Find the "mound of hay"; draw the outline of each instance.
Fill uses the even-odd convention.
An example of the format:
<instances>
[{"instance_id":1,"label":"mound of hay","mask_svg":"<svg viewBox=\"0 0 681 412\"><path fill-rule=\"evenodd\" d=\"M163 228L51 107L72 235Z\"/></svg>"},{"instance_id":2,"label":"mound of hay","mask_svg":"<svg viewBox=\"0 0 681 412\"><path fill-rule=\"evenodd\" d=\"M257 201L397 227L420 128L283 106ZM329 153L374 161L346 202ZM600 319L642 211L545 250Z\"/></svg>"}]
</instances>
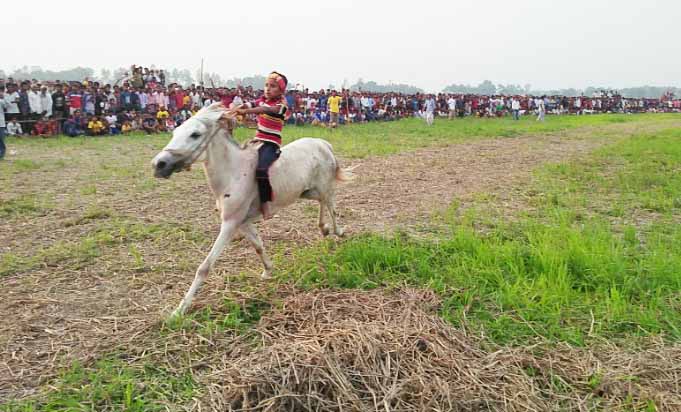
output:
<instances>
[{"instance_id":1,"label":"mound of hay","mask_svg":"<svg viewBox=\"0 0 681 412\"><path fill-rule=\"evenodd\" d=\"M473 339L464 336L432 314L440 302L433 293L409 290L391 297L379 292L353 292L299 293L285 301L282 309L262 319L258 329L263 338L262 345L250 354L238 359L225 358L222 367L212 373L206 401L212 410L341 411L383 410L388 411L458 410L465 411L492 410L547 410L531 381L516 363L501 352L489 354L481 350Z\"/></svg>"},{"instance_id":2,"label":"mound of hay","mask_svg":"<svg viewBox=\"0 0 681 412\"><path fill-rule=\"evenodd\" d=\"M218 359L209 360L212 370L199 379L206 385L205 395L200 401L200 410L287 411L579 411L597 410L620 411L638 410L681 411L681 346L658 341L648 342L647 346L628 350L607 344L591 348L575 348L565 344L489 350L490 344L469 336L439 319L436 314L440 302L436 295L427 291L405 290L390 294L385 291L349 292L320 291L295 294L284 301L282 307L262 318L257 328L261 341L256 345L240 338Z\"/></svg>"}]
</instances>

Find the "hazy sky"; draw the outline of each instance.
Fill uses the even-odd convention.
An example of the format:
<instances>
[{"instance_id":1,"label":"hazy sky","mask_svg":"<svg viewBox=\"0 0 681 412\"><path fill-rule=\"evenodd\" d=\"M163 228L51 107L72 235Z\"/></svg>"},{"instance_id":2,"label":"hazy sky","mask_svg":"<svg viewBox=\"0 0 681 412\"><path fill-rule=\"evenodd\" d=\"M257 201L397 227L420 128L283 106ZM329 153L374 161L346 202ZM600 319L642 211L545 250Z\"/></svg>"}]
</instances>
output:
<instances>
[{"instance_id":1,"label":"hazy sky","mask_svg":"<svg viewBox=\"0 0 681 412\"><path fill-rule=\"evenodd\" d=\"M533 88L581 88L591 85L624 87L648 84L681 86L681 0L591 0L375 1L369 0L319 1L163 1L127 0L95 1L11 1L3 2L0 69L10 70L27 64L55 70L81 66L112 69L134 64L196 70L205 57L205 70L219 73L223 79L266 73L275 69L312 88L341 85L346 78L352 84L356 79L408 83L435 92L452 83L477 83L488 78L498 83L532 84Z\"/></svg>"}]
</instances>

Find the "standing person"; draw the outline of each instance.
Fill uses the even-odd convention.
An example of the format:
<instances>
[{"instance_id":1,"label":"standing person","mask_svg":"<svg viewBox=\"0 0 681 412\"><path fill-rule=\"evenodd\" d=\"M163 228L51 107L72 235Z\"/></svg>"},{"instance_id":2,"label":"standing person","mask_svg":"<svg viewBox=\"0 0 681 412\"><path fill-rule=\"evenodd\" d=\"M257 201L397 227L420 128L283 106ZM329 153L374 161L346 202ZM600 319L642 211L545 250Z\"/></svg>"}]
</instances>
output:
<instances>
[{"instance_id":1,"label":"standing person","mask_svg":"<svg viewBox=\"0 0 681 412\"><path fill-rule=\"evenodd\" d=\"M58 130L61 131L64 121L67 116L66 109L67 107L66 102L66 98L63 92L63 89L61 85L57 85L54 92L51 97L52 97L52 113L58 125Z\"/></svg>"},{"instance_id":2,"label":"standing person","mask_svg":"<svg viewBox=\"0 0 681 412\"><path fill-rule=\"evenodd\" d=\"M4 88L0 90L0 161L5 157L6 147L4 142L6 134L5 111L8 108L9 104L5 99Z\"/></svg>"},{"instance_id":3,"label":"standing person","mask_svg":"<svg viewBox=\"0 0 681 412\"><path fill-rule=\"evenodd\" d=\"M80 84L75 84L71 91L68 93L67 97L69 108L69 114L73 116L74 115L81 110L83 105L82 100L82 95L80 91Z\"/></svg>"},{"instance_id":4,"label":"standing person","mask_svg":"<svg viewBox=\"0 0 681 412\"><path fill-rule=\"evenodd\" d=\"M83 94L82 98L83 106L83 112L91 116L96 114L95 107L95 95L93 90L85 88Z\"/></svg>"},{"instance_id":5,"label":"standing person","mask_svg":"<svg viewBox=\"0 0 681 412\"><path fill-rule=\"evenodd\" d=\"M519 120L520 104L520 102L517 97L513 97L511 103L511 107L513 115L513 119L515 120Z\"/></svg>"},{"instance_id":6,"label":"standing person","mask_svg":"<svg viewBox=\"0 0 681 412\"><path fill-rule=\"evenodd\" d=\"M6 112L8 120L15 120L19 118L20 112L18 102L19 104L19 95L16 84L10 83L7 87L8 94L7 92L4 99L7 104Z\"/></svg>"},{"instance_id":7,"label":"standing person","mask_svg":"<svg viewBox=\"0 0 681 412\"><path fill-rule=\"evenodd\" d=\"M287 77L275 71L267 77L264 87L264 95L254 102L255 107L250 108L236 107L231 110L236 114L241 115L253 114L257 115L257 131L254 140L262 143L258 151L258 161L256 171L256 178L261 205L261 211L265 220L271 218L271 202L273 198L272 188L269 179L269 168L279 157L282 140L281 135L286 118L289 114L284 95L287 84Z\"/></svg>"},{"instance_id":8,"label":"standing person","mask_svg":"<svg viewBox=\"0 0 681 412\"><path fill-rule=\"evenodd\" d=\"M424 113L425 111L424 117L426 122L430 127L433 123L434 119L434 114L436 102L432 95L428 95L428 96L424 103Z\"/></svg>"},{"instance_id":9,"label":"standing person","mask_svg":"<svg viewBox=\"0 0 681 412\"><path fill-rule=\"evenodd\" d=\"M449 99L447 100L448 112L448 119L451 120L456 116L456 100L453 95L450 95Z\"/></svg>"},{"instance_id":10,"label":"standing person","mask_svg":"<svg viewBox=\"0 0 681 412\"><path fill-rule=\"evenodd\" d=\"M545 97L547 96L542 96L537 102L537 108L538 114L537 121L545 122L544 121L546 108L545 103Z\"/></svg>"},{"instance_id":11,"label":"standing person","mask_svg":"<svg viewBox=\"0 0 681 412\"><path fill-rule=\"evenodd\" d=\"M42 86L39 96L40 100L40 116L45 117L49 119L52 115L53 103L51 94L48 91L46 86Z\"/></svg>"},{"instance_id":12,"label":"standing person","mask_svg":"<svg viewBox=\"0 0 681 412\"><path fill-rule=\"evenodd\" d=\"M342 98L338 96L336 90L332 90L331 95L327 100L330 116L330 127L334 128L338 125L340 110L340 106Z\"/></svg>"},{"instance_id":13,"label":"standing person","mask_svg":"<svg viewBox=\"0 0 681 412\"><path fill-rule=\"evenodd\" d=\"M20 93L20 98L19 105L25 125L26 133L31 134L33 126L39 117L40 105L40 100L37 88L37 86L33 86L27 81L22 84L22 90Z\"/></svg>"}]
</instances>

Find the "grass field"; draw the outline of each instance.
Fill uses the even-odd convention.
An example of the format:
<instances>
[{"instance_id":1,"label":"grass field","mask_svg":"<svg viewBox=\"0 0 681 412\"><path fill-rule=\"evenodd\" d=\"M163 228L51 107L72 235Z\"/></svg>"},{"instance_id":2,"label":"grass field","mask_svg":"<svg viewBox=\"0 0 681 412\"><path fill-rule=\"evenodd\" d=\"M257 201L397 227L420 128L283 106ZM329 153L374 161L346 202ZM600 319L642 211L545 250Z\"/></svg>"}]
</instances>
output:
<instances>
[{"instance_id":1,"label":"grass field","mask_svg":"<svg viewBox=\"0 0 681 412\"><path fill-rule=\"evenodd\" d=\"M432 292L437 303L431 314L485 355L514 354L492 360L489 367L518 367L512 378L531 383L534 405L550 405L553 410L681 410L681 233L681 117L673 115L550 117L543 125L530 119L471 119L438 122L430 129L415 119L383 124L354 125L333 131L311 127L286 129L286 140L315 135L329 140L346 164L358 163L360 175L378 161L391 163L402 181L376 183L387 186L386 193L402 188L430 187L416 168L400 172L405 158L447 150L447 156L426 158L422 167L447 169L487 161L480 176L450 178L465 187L463 194L423 206L407 199L400 206L407 218L364 213L387 198L369 199L362 187L375 177L365 175L338 190L350 194L341 203L341 222L350 226L349 238L320 240L315 231L314 208L302 203L263 227L265 242L275 258L275 279L265 284L258 280L256 256L240 242L220 262L190 315L169 324L162 320L185 290L216 233L216 219L199 169L164 182L152 179L148 160L166 143L168 136L133 136L106 138L9 139L9 149L18 152L0 165L0 283L7 292L0 309L0 357L0 411L188 410L229 396L228 379L216 379L215 364L235 362L266 349L263 331L286 312L291 298L326 293L380 293L388 296L406 289ZM478 399L485 407L460 406L460 410L532 410L511 396L505 401ZM483 396L473 386L461 399ZM237 138L246 140L253 131L239 128ZM389 231L370 229L382 221ZM573 155L558 156L553 148L569 152Z\"/></svg>"}]
</instances>

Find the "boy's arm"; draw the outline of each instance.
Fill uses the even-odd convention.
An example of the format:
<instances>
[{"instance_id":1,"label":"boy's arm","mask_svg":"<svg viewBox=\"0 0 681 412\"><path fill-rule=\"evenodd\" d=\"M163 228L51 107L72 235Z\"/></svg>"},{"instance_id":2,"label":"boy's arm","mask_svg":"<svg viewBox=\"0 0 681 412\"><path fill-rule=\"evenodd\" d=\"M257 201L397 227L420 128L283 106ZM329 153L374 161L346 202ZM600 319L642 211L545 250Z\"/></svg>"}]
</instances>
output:
<instances>
[{"instance_id":1,"label":"boy's arm","mask_svg":"<svg viewBox=\"0 0 681 412\"><path fill-rule=\"evenodd\" d=\"M252 108L243 108L244 106L242 104L241 108L230 110L238 115L251 114L278 114L282 112L282 106L283 105L279 104L274 106L260 106Z\"/></svg>"}]
</instances>

